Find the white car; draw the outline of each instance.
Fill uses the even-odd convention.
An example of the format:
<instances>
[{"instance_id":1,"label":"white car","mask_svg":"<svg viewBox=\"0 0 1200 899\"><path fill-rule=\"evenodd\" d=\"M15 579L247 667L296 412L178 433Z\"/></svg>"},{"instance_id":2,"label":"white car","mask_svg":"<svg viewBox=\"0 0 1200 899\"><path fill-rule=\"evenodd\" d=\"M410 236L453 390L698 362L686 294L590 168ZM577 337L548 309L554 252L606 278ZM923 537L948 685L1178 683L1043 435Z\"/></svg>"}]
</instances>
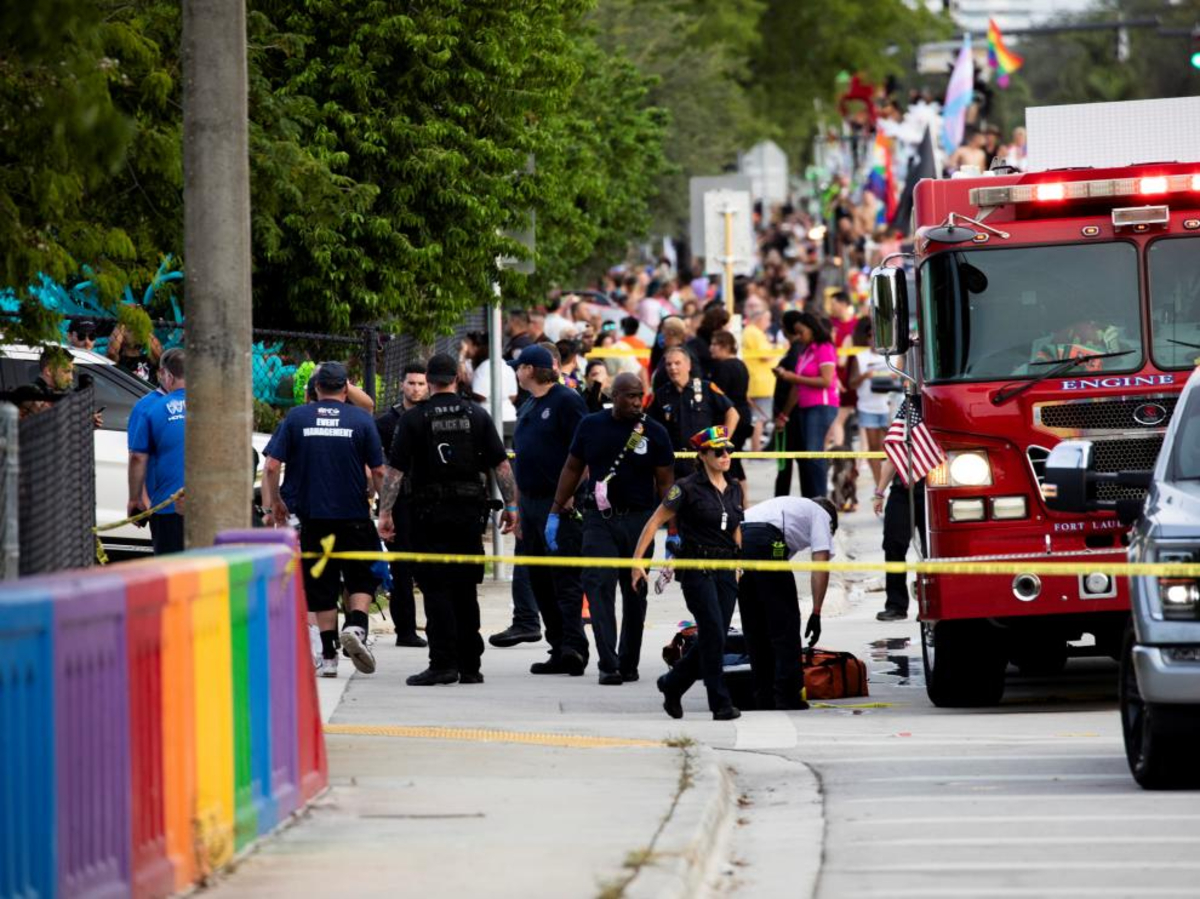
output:
<instances>
[{"instance_id":1,"label":"white car","mask_svg":"<svg viewBox=\"0 0 1200 899\"><path fill-rule=\"evenodd\" d=\"M74 357L76 377L81 373L91 374L94 384L96 409L102 409L103 426L95 432L96 523L100 525L125 519L128 494L128 460L127 425L132 406L153 388L119 368L105 356L86 350L66 348ZM18 345L5 345L0 348L0 389L7 392L30 383L38 376L41 348ZM107 553L114 558L145 554L152 550L148 528L127 525L100 535ZM252 437L253 446L259 455L260 471L262 456L270 435L254 433Z\"/></svg>"}]
</instances>

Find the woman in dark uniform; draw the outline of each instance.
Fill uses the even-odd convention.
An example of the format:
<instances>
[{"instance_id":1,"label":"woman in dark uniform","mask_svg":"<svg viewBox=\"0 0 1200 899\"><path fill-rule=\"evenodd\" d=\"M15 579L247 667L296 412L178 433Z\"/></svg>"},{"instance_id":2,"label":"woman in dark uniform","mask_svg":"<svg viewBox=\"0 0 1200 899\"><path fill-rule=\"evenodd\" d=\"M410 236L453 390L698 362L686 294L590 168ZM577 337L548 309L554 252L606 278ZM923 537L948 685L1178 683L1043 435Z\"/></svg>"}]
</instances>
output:
<instances>
[{"instance_id":1,"label":"woman in dark uniform","mask_svg":"<svg viewBox=\"0 0 1200 899\"><path fill-rule=\"evenodd\" d=\"M691 437L690 443L698 451L697 472L676 481L641 533L634 557L640 559L660 527L675 517L681 542L679 558L733 560L740 555L743 502L740 486L729 478L731 443L723 426L709 427ZM725 638L737 602L737 575L732 569L715 570L682 570L677 574L688 607L697 625L697 639L673 669L658 679L658 689L664 694L663 707L672 718L682 718L681 697L702 676L714 720L731 720L741 715L733 705L722 675ZM636 566L631 570L634 587L647 577L645 568Z\"/></svg>"}]
</instances>

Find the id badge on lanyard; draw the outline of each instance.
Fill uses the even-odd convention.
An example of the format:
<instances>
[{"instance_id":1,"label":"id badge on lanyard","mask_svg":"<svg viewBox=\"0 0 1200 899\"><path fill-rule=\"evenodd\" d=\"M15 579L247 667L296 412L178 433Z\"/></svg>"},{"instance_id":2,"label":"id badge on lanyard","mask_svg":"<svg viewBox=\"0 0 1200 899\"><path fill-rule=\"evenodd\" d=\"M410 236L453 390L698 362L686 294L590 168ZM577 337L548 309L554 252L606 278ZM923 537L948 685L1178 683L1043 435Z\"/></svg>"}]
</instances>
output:
<instances>
[{"instance_id":1,"label":"id badge on lanyard","mask_svg":"<svg viewBox=\"0 0 1200 899\"><path fill-rule=\"evenodd\" d=\"M608 484L607 480L596 481L594 493L595 501L597 508L601 511L608 511L612 508L607 494L608 488Z\"/></svg>"}]
</instances>

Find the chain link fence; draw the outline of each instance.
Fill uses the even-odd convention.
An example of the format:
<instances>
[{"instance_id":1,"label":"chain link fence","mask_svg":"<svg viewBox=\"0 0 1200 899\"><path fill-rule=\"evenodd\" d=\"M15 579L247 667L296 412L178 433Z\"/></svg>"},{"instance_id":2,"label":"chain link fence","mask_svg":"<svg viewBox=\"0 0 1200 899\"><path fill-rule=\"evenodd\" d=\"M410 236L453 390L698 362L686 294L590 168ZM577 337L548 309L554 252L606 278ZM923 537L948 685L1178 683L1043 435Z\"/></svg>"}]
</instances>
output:
<instances>
[{"instance_id":1,"label":"chain link fence","mask_svg":"<svg viewBox=\"0 0 1200 899\"><path fill-rule=\"evenodd\" d=\"M19 438L18 411L15 405L0 402L0 581L18 578L19 570Z\"/></svg>"},{"instance_id":2,"label":"chain link fence","mask_svg":"<svg viewBox=\"0 0 1200 899\"><path fill-rule=\"evenodd\" d=\"M473 331L488 332L489 306L480 306L466 314L452 334L437 338L432 345L422 344L410 335L395 335L383 342L381 372L381 390L377 400L377 407L381 409L400 401L404 367L414 362L424 362L434 353L448 353L456 357L461 343L466 334Z\"/></svg>"},{"instance_id":3,"label":"chain link fence","mask_svg":"<svg viewBox=\"0 0 1200 899\"><path fill-rule=\"evenodd\" d=\"M93 419L94 389L89 382L80 389L67 394L46 410L29 415L19 422L18 526L19 542L19 574L23 576L91 566L95 558L95 540L93 532L96 505L94 431ZM4 475L10 470L6 460Z\"/></svg>"}]
</instances>

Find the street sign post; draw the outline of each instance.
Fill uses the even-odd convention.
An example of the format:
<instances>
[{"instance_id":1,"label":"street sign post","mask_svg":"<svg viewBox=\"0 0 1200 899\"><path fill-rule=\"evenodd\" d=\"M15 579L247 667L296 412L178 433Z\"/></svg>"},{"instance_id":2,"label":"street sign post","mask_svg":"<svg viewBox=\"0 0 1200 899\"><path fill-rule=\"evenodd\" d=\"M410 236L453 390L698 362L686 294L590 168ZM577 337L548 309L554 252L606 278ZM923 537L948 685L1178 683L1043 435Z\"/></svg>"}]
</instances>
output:
<instances>
[{"instance_id":1,"label":"street sign post","mask_svg":"<svg viewBox=\"0 0 1200 899\"><path fill-rule=\"evenodd\" d=\"M751 195L748 190L710 190L703 196L705 263L705 274L722 274L722 293L730 317L734 315L733 283L735 274L753 274L754 250Z\"/></svg>"}]
</instances>

